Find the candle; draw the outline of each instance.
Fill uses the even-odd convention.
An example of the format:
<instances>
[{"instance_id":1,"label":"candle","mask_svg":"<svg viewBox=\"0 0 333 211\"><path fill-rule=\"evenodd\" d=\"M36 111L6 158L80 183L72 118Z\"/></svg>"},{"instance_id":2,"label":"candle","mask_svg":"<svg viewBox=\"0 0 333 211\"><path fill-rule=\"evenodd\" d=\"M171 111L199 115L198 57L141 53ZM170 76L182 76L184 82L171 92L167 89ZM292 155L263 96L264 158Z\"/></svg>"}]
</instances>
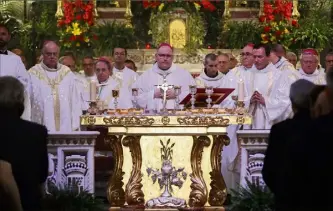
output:
<instances>
[{"instance_id":1,"label":"candle","mask_svg":"<svg viewBox=\"0 0 333 211\"><path fill-rule=\"evenodd\" d=\"M243 102L244 100L244 82L241 78L238 83L238 101Z\"/></svg>"},{"instance_id":2,"label":"candle","mask_svg":"<svg viewBox=\"0 0 333 211\"><path fill-rule=\"evenodd\" d=\"M97 82L95 81L91 81L90 84L90 100L92 101L96 101L97 87L96 89L97 85Z\"/></svg>"}]
</instances>

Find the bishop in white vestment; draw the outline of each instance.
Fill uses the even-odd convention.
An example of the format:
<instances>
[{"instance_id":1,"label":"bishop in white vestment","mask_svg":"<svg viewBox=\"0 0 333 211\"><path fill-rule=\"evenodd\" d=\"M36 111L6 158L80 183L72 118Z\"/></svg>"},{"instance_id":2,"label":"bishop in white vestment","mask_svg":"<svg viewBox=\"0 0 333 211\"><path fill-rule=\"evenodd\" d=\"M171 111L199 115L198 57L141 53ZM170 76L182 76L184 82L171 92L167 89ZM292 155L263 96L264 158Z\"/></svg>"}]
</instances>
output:
<instances>
[{"instance_id":1,"label":"bishop in white vestment","mask_svg":"<svg viewBox=\"0 0 333 211\"><path fill-rule=\"evenodd\" d=\"M42 49L43 59L41 63L36 65L29 70L31 77L34 96L33 97L33 101L34 105L32 109L32 115L36 118L36 121L46 126L49 131L60 131L64 132L78 130L80 125L80 115L82 115L80 100L80 94L77 85L77 78L67 66L61 65L58 61L59 47L53 42L47 42Z\"/></svg>"},{"instance_id":2,"label":"bishop in white vestment","mask_svg":"<svg viewBox=\"0 0 333 211\"><path fill-rule=\"evenodd\" d=\"M291 75L290 76L291 80L295 81L299 79L304 79L308 80L317 85L325 85L326 83L325 72L324 72L319 69L318 70L319 59L317 51L313 49L306 49L302 51L300 62L301 64L301 68L295 74Z\"/></svg>"},{"instance_id":3,"label":"bishop in white vestment","mask_svg":"<svg viewBox=\"0 0 333 211\"><path fill-rule=\"evenodd\" d=\"M95 66L96 73L99 84L98 87L98 92L97 97L98 101L102 102L103 104L101 105L105 108L112 109L118 108L116 109L128 109L133 107L132 98L128 91L123 88L122 87L122 83L119 78L114 77L111 73L111 65L108 60L102 59L102 58L97 61L97 62ZM118 91L118 96L116 100L113 94L113 90Z\"/></svg>"},{"instance_id":4,"label":"bishop in white vestment","mask_svg":"<svg viewBox=\"0 0 333 211\"><path fill-rule=\"evenodd\" d=\"M163 43L159 47L155 56L156 62L151 69L144 72L138 79L132 87L139 89L138 103L141 108L146 108L149 110L153 110L160 111L163 107L163 94L160 89L155 86L161 85L166 81L168 85L177 86L181 86L181 92L179 96L180 103L189 93L189 85L195 85L195 81L189 72L176 66L173 62L173 49L169 44ZM176 96L174 89L171 86L166 93L166 109L174 109Z\"/></svg>"},{"instance_id":5,"label":"bishop in white vestment","mask_svg":"<svg viewBox=\"0 0 333 211\"><path fill-rule=\"evenodd\" d=\"M206 55L204 65L204 69L202 73L197 77L196 76L195 81L196 83L198 88L202 88L209 87L217 88L221 87L223 79L224 76L226 76L219 71L218 71L217 67L218 63L217 60L217 56L214 54L211 53Z\"/></svg>"}]
</instances>

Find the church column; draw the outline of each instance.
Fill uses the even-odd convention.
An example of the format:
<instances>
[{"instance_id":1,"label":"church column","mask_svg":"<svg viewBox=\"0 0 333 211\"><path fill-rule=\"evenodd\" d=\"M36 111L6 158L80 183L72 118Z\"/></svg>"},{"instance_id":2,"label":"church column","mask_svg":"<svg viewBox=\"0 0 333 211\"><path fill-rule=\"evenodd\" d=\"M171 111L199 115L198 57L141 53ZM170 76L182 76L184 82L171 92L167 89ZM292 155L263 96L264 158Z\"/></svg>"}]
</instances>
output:
<instances>
[{"instance_id":1,"label":"church column","mask_svg":"<svg viewBox=\"0 0 333 211\"><path fill-rule=\"evenodd\" d=\"M298 10L298 0L293 0L293 6L292 17L296 19L298 19L300 16L300 14Z\"/></svg>"},{"instance_id":2,"label":"church column","mask_svg":"<svg viewBox=\"0 0 333 211\"><path fill-rule=\"evenodd\" d=\"M259 13L259 17L263 15L264 5L264 0L260 0L260 6Z\"/></svg>"},{"instance_id":3,"label":"church column","mask_svg":"<svg viewBox=\"0 0 333 211\"><path fill-rule=\"evenodd\" d=\"M229 10L230 6L230 0L225 0L225 9L223 15L223 16L225 20L225 21L231 18L230 9Z\"/></svg>"},{"instance_id":4,"label":"church column","mask_svg":"<svg viewBox=\"0 0 333 211\"><path fill-rule=\"evenodd\" d=\"M132 28L131 17L132 19L133 15L131 11L131 0L126 0L126 11L124 16L126 20L126 27L131 28Z\"/></svg>"},{"instance_id":5,"label":"church column","mask_svg":"<svg viewBox=\"0 0 333 211\"><path fill-rule=\"evenodd\" d=\"M58 19L62 18L64 14L63 13L62 6L63 8L63 0L58 0L57 3L57 10L55 15L57 18Z\"/></svg>"}]
</instances>

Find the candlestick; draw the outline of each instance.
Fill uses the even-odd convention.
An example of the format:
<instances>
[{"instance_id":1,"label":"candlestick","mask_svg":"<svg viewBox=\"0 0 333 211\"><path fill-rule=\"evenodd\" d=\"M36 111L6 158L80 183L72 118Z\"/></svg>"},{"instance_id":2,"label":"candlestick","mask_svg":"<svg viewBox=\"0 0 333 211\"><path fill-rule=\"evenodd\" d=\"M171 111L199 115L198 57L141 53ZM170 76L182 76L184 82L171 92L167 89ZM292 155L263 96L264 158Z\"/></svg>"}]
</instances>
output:
<instances>
[{"instance_id":1,"label":"candlestick","mask_svg":"<svg viewBox=\"0 0 333 211\"><path fill-rule=\"evenodd\" d=\"M112 96L114 99L114 109L118 109L118 104L119 90L112 90Z\"/></svg>"},{"instance_id":2,"label":"candlestick","mask_svg":"<svg viewBox=\"0 0 333 211\"><path fill-rule=\"evenodd\" d=\"M138 108L137 98L138 94L138 88L132 88L133 103L134 108Z\"/></svg>"},{"instance_id":3,"label":"candlestick","mask_svg":"<svg viewBox=\"0 0 333 211\"><path fill-rule=\"evenodd\" d=\"M243 79L240 79L238 83L238 101L239 101L243 102L244 100L244 83Z\"/></svg>"},{"instance_id":4,"label":"candlestick","mask_svg":"<svg viewBox=\"0 0 333 211\"><path fill-rule=\"evenodd\" d=\"M97 86L97 82L95 81L91 81L90 84L90 101L96 101L97 88L96 88Z\"/></svg>"}]
</instances>

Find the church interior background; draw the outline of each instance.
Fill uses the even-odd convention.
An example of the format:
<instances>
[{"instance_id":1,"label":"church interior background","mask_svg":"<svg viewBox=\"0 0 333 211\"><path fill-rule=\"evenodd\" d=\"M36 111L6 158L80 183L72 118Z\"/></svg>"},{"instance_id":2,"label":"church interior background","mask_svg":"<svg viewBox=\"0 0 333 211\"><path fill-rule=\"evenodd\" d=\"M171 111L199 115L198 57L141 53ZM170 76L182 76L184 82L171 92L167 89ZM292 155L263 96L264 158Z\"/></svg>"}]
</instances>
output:
<instances>
[{"instance_id":1,"label":"church interior background","mask_svg":"<svg viewBox=\"0 0 333 211\"><path fill-rule=\"evenodd\" d=\"M128 50L128 59L135 61L139 73L151 68L155 61L154 56L158 44L162 42L170 43L175 49L173 62L195 74L200 73L203 68L202 60L208 52L220 52L231 53L239 62L240 50L246 43L281 43L289 50L299 55L302 48L313 48L324 54L331 48L333 32L332 21L333 0L315 0L309 1L287 0L222 0L210 1L206 0L192 1L173 0L169 1L148 0L144 1L118 0L56 0L52 1L34 0L0 0L0 23L8 25L12 33L12 39L9 48L22 49L30 66L34 64L45 40L59 40L62 53L72 51L78 59L87 56L111 56L112 48L120 46ZM207 206L207 210L224 210L222 205L226 200L225 185L216 172L221 171L219 161L209 156L217 157L228 140L224 133L226 125L225 119L204 119L206 132L202 131L202 125L198 125L194 119L187 119L179 113L179 119L166 117L144 117L130 120L86 116L81 119L81 125L89 130L99 128L100 133L110 134L102 141L105 146L96 146L112 152L114 156L124 158L116 161L116 166L110 167L110 160L98 161L99 168L105 171L99 174L88 168L93 164L87 162L93 157L94 141L98 142L97 133L87 133L84 140L78 136L57 134L51 137L49 144L51 151L55 154L60 147L62 163L57 163L58 157L53 159L54 175L61 171L70 179L84 183L81 188L95 188L95 195L107 198L111 210L144 210L142 198L151 199L147 203L156 204L160 203L160 198L153 198L163 189L168 199L179 205L184 205L183 195L189 195L188 205L199 208L187 210L203 210L202 207ZM239 141L244 147L244 153L255 153L248 160L250 167L246 168L255 179L258 172L256 166L263 164L258 152L264 150L268 135L265 131L257 131L255 135L239 134ZM81 194L73 196L67 193L58 193L66 196L62 203L74 204L75 200L84 204L96 204L100 202ZM151 181L170 167L172 160L172 164L184 163L184 166L176 166L165 181L171 182L160 187ZM225 117L230 124L244 124L251 121L249 116L234 110L230 115ZM70 150L77 150L78 144L84 145L85 150L74 156L69 156L67 151L60 146L71 142ZM279 8L280 17L289 17L267 21L271 15L271 7ZM138 142L141 136L145 139L141 144L147 146L159 143L146 152L141 152ZM150 135L134 126L136 124L145 127L158 128L150 131ZM140 177L138 162L148 168L143 170L149 172ZM66 167L76 163L82 163L82 168L74 170ZM182 143L172 141L180 135L185 137ZM210 127L211 121L219 126L221 134L215 131L217 127ZM158 160L164 156L162 166L157 166L154 160ZM194 147L186 150L186 143L193 142ZM182 187L171 195L172 191L167 188ZM49 182L63 179L55 175ZM167 128L177 126L171 134ZM125 202L133 207L121 207ZM192 139L193 133L201 135ZM206 159L203 163L195 157ZM100 210L95 205L90 210ZM121 134L127 130L125 139ZM230 111L221 110L217 112L225 113ZM162 147L161 155L156 153ZM153 155L151 161L147 155ZM133 165L133 170L126 167ZM176 154L184 154L177 158ZM92 185L94 179L99 180ZM165 127L163 131L157 129ZM193 172L189 175L191 168Z\"/></svg>"}]
</instances>

